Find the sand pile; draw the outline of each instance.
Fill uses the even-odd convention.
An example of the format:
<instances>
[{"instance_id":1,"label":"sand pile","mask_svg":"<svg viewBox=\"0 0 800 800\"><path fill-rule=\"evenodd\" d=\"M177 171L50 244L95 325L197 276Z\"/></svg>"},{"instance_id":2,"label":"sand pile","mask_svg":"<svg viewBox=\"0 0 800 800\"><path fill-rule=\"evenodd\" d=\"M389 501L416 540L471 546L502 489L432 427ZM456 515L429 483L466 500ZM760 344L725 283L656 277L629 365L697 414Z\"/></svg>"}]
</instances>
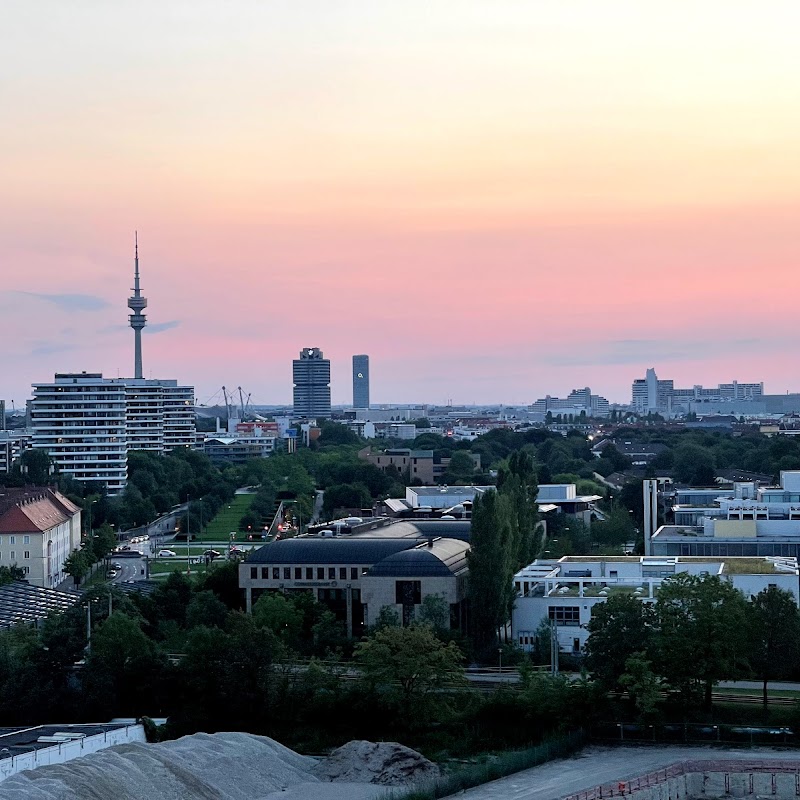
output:
<instances>
[{"instance_id":1,"label":"sand pile","mask_svg":"<svg viewBox=\"0 0 800 800\"><path fill-rule=\"evenodd\" d=\"M330 784L324 784L311 772L318 760L300 755L269 738L240 733L198 734L159 744L130 743L109 748L79 759L20 773L0 783L0 799L5 800L261 800L275 796L321 800L340 796L354 799L380 797L381 791L375 786L351 786L339 793L329 794Z\"/></svg>"},{"instance_id":2,"label":"sand pile","mask_svg":"<svg viewBox=\"0 0 800 800\"><path fill-rule=\"evenodd\" d=\"M351 741L333 752L313 768L312 773L324 781L379 784L386 786L397 786L424 783L434 780L440 773L438 767L419 753L398 743L392 742L375 743L366 741Z\"/></svg>"}]
</instances>

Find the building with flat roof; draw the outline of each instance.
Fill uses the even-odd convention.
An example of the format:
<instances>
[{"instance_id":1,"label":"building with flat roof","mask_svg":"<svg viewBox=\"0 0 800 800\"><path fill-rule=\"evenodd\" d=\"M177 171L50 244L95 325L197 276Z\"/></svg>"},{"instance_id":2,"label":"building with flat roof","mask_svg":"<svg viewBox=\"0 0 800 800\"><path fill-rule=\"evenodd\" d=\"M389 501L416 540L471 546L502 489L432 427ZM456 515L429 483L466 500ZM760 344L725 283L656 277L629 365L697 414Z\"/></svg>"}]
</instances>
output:
<instances>
[{"instance_id":1,"label":"building with flat roof","mask_svg":"<svg viewBox=\"0 0 800 800\"><path fill-rule=\"evenodd\" d=\"M364 354L352 356L353 401L353 407L356 409L369 409L370 403L370 387L369 364L369 356Z\"/></svg>"},{"instance_id":2,"label":"building with flat roof","mask_svg":"<svg viewBox=\"0 0 800 800\"><path fill-rule=\"evenodd\" d=\"M293 413L296 418L331 418L330 365L330 360L324 358L321 350L316 347L309 347L300 351L299 358L293 360Z\"/></svg>"},{"instance_id":3,"label":"building with flat roof","mask_svg":"<svg viewBox=\"0 0 800 800\"><path fill-rule=\"evenodd\" d=\"M87 484L105 488L109 495L121 493L127 482L127 453L134 449L164 454L177 447L193 447L195 439L194 388L179 385L176 380L162 380L123 378L108 379L97 373L57 373L53 382L33 384L34 394L29 406L32 447L45 450L61 472Z\"/></svg>"},{"instance_id":4,"label":"building with flat roof","mask_svg":"<svg viewBox=\"0 0 800 800\"><path fill-rule=\"evenodd\" d=\"M525 651L533 650L538 630L543 622L555 627L560 651L576 654L582 652L589 637L587 628L594 607L614 594L625 593L646 602L655 602L659 588L664 580L680 573L699 575L718 575L750 598L772 586L791 592L800 606L799 571L797 558L759 557L755 558L635 556L629 557L605 556L566 556L557 561L538 559L513 576L516 598L512 616L512 634L516 643Z\"/></svg>"}]
</instances>

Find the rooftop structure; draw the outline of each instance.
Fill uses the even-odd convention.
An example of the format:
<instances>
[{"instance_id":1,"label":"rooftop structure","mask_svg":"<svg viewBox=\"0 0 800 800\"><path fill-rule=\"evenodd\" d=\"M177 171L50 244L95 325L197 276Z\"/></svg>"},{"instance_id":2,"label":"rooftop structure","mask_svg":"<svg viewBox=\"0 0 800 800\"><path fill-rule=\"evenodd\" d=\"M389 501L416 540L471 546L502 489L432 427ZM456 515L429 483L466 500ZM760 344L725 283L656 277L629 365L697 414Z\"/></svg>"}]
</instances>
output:
<instances>
[{"instance_id":1,"label":"rooftop structure","mask_svg":"<svg viewBox=\"0 0 800 800\"><path fill-rule=\"evenodd\" d=\"M80 598L78 594L33 586L24 582L14 582L0 586L0 628L8 628L19 624L34 623L39 620L44 619L52 613L63 613L77 603Z\"/></svg>"}]
</instances>

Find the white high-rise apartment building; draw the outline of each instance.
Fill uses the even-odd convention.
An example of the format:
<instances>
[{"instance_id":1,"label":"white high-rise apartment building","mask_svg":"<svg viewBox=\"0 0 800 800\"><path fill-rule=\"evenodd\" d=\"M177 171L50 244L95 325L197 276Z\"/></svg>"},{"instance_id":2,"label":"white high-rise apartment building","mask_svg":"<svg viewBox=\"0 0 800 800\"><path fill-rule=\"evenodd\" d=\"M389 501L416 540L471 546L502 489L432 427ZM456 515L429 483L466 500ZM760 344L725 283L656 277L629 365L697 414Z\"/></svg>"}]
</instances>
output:
<instances>
[{"instance_id":1,"label":"white high-rise apartment building","mask_svg":"<svg viewBox=\"0 0 800 800\"><path fill-rule=\"evenodd\" d=\"M117 494L124 489L127 477L127 453L132 450L166 453L177 447L192 447L195 439L194 387L179 386L176 380L104 379L100 373L56 374L54 382L33 385L34 395L30 405L30 421L33 446L46 450L60 471L84 483L104 485L109 494Z\"/></svg>"}]
</instances>

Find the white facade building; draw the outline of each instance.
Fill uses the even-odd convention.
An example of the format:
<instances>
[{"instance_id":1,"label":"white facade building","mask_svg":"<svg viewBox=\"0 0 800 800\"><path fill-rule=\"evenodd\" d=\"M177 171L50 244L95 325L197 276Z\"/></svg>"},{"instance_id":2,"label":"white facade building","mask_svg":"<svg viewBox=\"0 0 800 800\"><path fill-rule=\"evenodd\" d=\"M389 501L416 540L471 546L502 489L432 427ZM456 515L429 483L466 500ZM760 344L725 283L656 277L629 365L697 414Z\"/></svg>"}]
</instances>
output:
<instances>
[{"instance_id":1,"label":"white facade building","mask_svg":"<svg viewBox=\"0 0 800 800\"><path fill-rule=\"evenodd\" d=\"M0 489L0 566L17 566L23 569L27 579L31 585L49 589L54 588L67 577L63 571L64 561L71 552L81 546L81 510L58 492L48 488Z\"/></svg>"},{"instance_id":2,"label":"white facade building","mask_svg":"<svg viewBox=\"0 0 800 800\"><path fill-rule=\"evenodd\" d=\"M127 477L127 454L130 449L165 453L177 447L192 447L195 440L194 387L179 386L175 380L106 379L99 373L56 374L53 383L34 384L34 395L30 405L31 445L46 451L62 473L88 484L105 485L109 494L117 494L124 489Z\"/></svg>"},{"instance_id":3,"label":"white facade building","mask_svg":"<svg viewBox=\"0 0 800 800\"><path fill-rule=\"evenodd\" d=\"M537 631L543 623L555 625L560 650L577 654L582 651L589 637L587 626L591 619L593 607L615 593L628 593L644 602L655 602L658 589L664 580L679 573L698 575L719 575L749 598L772 586L791 592L799 606L798 577L800 572L796 558L763 558L755 567L751 558L715 558L566 556L558 561L535 561L513 576L517 596L512 614L512 635L519 646L528 652L534 647Z\"/></svg>"}]
</instances>

